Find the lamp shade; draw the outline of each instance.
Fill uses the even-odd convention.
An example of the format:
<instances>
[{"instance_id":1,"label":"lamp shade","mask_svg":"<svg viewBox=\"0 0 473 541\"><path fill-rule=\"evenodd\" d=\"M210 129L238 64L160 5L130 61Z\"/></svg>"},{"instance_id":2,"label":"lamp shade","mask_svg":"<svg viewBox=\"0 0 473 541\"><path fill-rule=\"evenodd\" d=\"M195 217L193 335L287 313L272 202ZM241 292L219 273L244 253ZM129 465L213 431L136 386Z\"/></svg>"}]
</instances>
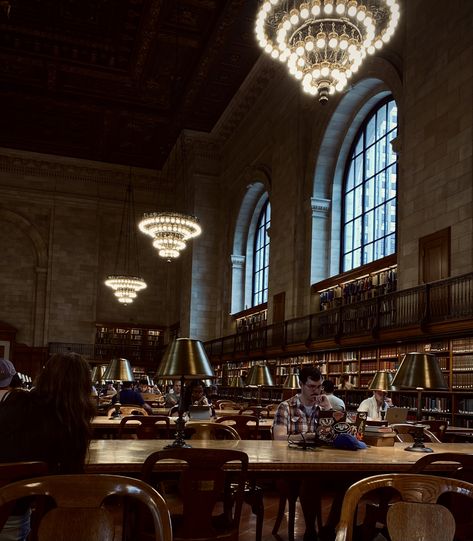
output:
<instances>
[{"instance_id":1,"label":"lamp shade","mask_svg":"<svg viewBox=\"0 0 473 541\"><path fill-rule=\"evenodd\" d=\"M393 378L392 374L389 372L384 370L380 370L375 373L375 375L369 385L369 389L372 390L388 391L393 390L393 386L392 382Z\"/></svg>"},{"instance_id":2,"label":"lamp shade","mask_svg":"<svg viewBox=\"0 0 473 541\"><path fill-rule=\"evenodd\" d=\"M104 375L107 368L107 365L97 365L92 368L91 375L92 382L100 382L105 380Z\"/></svg>"},{"instance_id":3,"label":"lamp shade","mask_svg":"<svg viewBox=\"0 0 473 541\"><path fill-rule=\"evenodd\" d=\"M198 340L187 338L178 338L169 345L165 352L155 377L160 378L179 379L184 376L187 379L203 379L213 377L214 373L202 342Z\"/></svg>"},{"instance_id":4,"label":"lamp shade","mask_svg":"<svg viewBox=\"0 0 473 541\"><path fill-rule=\"evenodd\" d=\"M273 380L268 367L265 365L253 365L250 369L247 377L245 383L246 386L273 386L274 384Z\"/></svg>"},{"instance_id":5,"label":"lamp shade","mask_svg":"<svg viewBox=\"0 0 473 541\"><path fill-rule=\"evenodd\" d=\"M283 384L283 388L290 389L299 389L300 387L300 383L298 374L292 373L291 373L287 375Z\"/></svg>"},{"instance_id":6,"label":"lamp shade","mask_svg":"<svg viewBox=\"0 0 473 541\"><path fill-rule=\"evenodd\" d=\"M432 354L416 352L406 354L393 379L392 385L398 388L405 388L444 389L448 389L448 386L441 371L437 358Z\"/></svg>"},{"instance_id":7,"label":"lamp shade","mask_svg":"<svg viewBox=\"0 0 473 541\"><path fill-rule=\"evenodd\" d=\"M131 367L130 363L127 359L123 358L113 358L110 362L105 371L103 375L103 380L118 381L134 381L134 376Z\"/></svg>"},{"instance_id":8,"label":"lamp shade","mask_svg":"<svg viewBox=\"0 0 473 541\"><path fill-rule=\"evenodd\" d=\"M241 377L239 376L233 376L229 378L228 382L228 386L231 387L244 387L244 383Z\"/></svg>"}]
</instances>

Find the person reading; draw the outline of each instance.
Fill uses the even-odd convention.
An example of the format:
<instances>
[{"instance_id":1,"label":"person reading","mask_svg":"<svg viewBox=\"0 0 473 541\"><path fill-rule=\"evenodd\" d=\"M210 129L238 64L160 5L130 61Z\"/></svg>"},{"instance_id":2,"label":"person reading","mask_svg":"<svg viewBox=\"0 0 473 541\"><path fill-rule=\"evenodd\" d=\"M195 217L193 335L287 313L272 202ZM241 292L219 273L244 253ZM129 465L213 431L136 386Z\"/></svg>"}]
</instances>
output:
<instances>
[{"instance_id":1,"label":"person reading","mask_svg":"<svg viewBox=\"0 0 473 541\"><path fill-rule=\"evenodd\" d=\"M273 440L286 440L290 435L292 441L315 441L315 435L319 410L331 410L331 405L326 395L322 393L322 374L316 366L304 366L299 373L300 392L291 398L280 403L276 411L273 423ZM314 503L314 483L312 479L310 482L302 481L299 490L299 497L306 526L304 541L316 541L318 537L315 527L316 513L316 507Z\"/></svg>"}]
</instances>

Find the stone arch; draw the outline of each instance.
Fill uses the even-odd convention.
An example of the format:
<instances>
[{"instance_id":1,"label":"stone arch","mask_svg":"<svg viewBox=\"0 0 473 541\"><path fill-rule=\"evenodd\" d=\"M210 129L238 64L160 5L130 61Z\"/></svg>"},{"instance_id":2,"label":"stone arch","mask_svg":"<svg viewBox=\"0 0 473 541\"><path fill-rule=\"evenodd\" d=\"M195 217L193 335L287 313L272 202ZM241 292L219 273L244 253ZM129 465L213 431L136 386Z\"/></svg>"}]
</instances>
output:
<instances>
[{"instance_id":1,"label":"stone arch","mask_svg":"<svg viewBox=\"0 0 473 541\"><path fill-rule=\"evenodd\" d=\"M251 305L251 292L253 257L253 244L257 221L262 208L268 198L271 184L269 173L266 167L261 166L248 170L245 174L242 183L245 187L241 196L241 202L235 222L233 232L231 262L232 275L231 286L231 313L236 313Z\"/></svg>"},{"instance_id":2,"label":"stone arch","mask_svg":"<svg viewBox=\"0 0 473 541\"><path fill-rule=\"evenodd\" d=\"M374 57L367 64L365 71L366 76L354 85L352 89L341 98L327 125L319 149L313 149L311 168L314 172L313 179L311 205L312 209L311 284L339 273L341 232L340 219L343 177L345 166L352 143L364 119L374 105L384 97L392 94L398 105L400 129L402 129L402 113L400 109L402 102L402 84L398 72L393 65L382 59Z\"/></svg>"},{"instance_id":3,"label":"stone arch","mask_svg":"<svg viewBox=\"0 0 473 541\"><path fill-rule=\"evenodd\" d=\"M45 340L46 310L47 283L48 271L48 250L47 245L39 232L36 228L27 218L20 214L4 207L0 207L0 220L11 224L22 232L31 242L36 259L35 263L34 292L34 298L32 299L31 320L31 328L26 332L28 345L35 346L44 346Z\"/></svg>"}]
</instances>

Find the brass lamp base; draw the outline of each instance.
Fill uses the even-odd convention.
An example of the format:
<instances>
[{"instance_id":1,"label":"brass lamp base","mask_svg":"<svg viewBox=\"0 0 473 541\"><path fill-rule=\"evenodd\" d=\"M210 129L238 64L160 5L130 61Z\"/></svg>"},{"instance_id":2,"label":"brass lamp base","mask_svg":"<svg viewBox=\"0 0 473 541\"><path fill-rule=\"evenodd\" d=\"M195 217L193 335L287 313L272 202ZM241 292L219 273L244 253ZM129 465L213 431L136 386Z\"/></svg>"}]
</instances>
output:
<instances>
[{"instance_id":1,"label":"brass lamp base","mask_svg":"<svg viewBox=\"0 0 473 541\"><path fill-rule=\"evenodd\" d=\"M424 433L423 431L425 426L419 423L414 426L415 430L413 434L414 442L411 446L405 448L406 452L407 451L426 453L432 453L433 451L430 447L425 447L424 442Z\"/></svg>"},{"instance_id":2,"label":"brass lamp base","mask_svg":"<svg viewBox=\"0 0 473 541\"><path fill-rule=\"evenodd\" d=\"M184 430L186 422L184 418L181 410L178 417L176 421L176 435L175 433L176 438L174 442L164 447L164 449L185 448L189 448L193 447L184 440ZM182 401L182 394L181 399Z\"/></svg>"}]
</instances>

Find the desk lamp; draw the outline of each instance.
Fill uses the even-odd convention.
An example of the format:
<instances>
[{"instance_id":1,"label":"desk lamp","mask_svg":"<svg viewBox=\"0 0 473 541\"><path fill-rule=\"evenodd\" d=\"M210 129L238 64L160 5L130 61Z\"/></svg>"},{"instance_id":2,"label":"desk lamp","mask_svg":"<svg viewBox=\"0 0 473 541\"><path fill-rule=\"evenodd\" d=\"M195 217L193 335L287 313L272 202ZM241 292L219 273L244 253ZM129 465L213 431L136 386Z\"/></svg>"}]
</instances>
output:
<instances>
[{"instance_id":1,"label":"desk lamp","mask_svg":"<svg viewBox=\"0 0 473 541\"><path fill-rule=\"evenodd\" d=\"M184 418L184 408L185 380L194 379L205 379L214 376L213 370L211 366L204 347L201 341L188 338L178 338L171 343L167 348L162 359L155 378L179 379L181 383L181 391L179 403L178 416L176 423L176 438L174 442L164 448L187 448L191 446L184 441L184 430L186 422Z\"/></svg>"},{"instance_id":2,"label":"desk lamp","mask_svg":"<svg viewBox=\"0 0 473 541\"><path fill-rule=\"evenodd\" d=\"M127 359L123 358L113 358L110 362L103 374L103 379L107 381L134 381L134 376L131 367L130 363ZM120 409L121 405L118 400L114 405L115 409L110 418L118 418L122 415Z\"/></svg>"},{"instance_id":3,"label":"desk lamp","mask_svg":"<svg viewBox=\"0 0 473 541\"><path fill-rule=\"evenodd\" d=\"M293 390L300 389L300 384L299 377L297 373L292 372L288 374L284 381L283 386L284 389L289 389Z\"/></svg>"},{"instance_id":4,"label":"desk lamp","mask_svg":"<svg viewBox=\"0 0 473 541\"><path fill-rule=\"evenodd\" d=\"M260 417L261 411L263 408L261 405L261 394L262 386L274 386L274 383L268 367L266 365L262 365L256 364L250 368L248 375L245 382L245 386L252 387L257 387L257 406L253 408L256 410L257 417Z\"/></svg>"},{"instance_id":5,"label":"desk lamp","mask_svg":"<svg viewBox=\"0 0 473 541\"><path fill-rule=\"evenodd\" d=\"M413 446L412 444L404 450L419 452L434 452L429 448L424 446L424 425L422 425L422 408L421 397L423 389L429 389L448 390L448 388L435 355L427 353L412 352L405 355L395 375L392 383L396 388L413 389L417 389L417 411Z\"/></svg>"},{"instance_id":6,"label":"desk lamp","mask_svg":"<svg viewBox=\"0 0 473 541\"><path fill-rule=\"evenodd\" d=\"M369 385L369 389L374 391L376 390L386 392L394 390L393 384L392 383L393 377L391 373L385 370L381 370L376 372L372 380ZM386 410L381 409L381 417L383 421L385 416Z\"/></svg>"}]
</instances>

